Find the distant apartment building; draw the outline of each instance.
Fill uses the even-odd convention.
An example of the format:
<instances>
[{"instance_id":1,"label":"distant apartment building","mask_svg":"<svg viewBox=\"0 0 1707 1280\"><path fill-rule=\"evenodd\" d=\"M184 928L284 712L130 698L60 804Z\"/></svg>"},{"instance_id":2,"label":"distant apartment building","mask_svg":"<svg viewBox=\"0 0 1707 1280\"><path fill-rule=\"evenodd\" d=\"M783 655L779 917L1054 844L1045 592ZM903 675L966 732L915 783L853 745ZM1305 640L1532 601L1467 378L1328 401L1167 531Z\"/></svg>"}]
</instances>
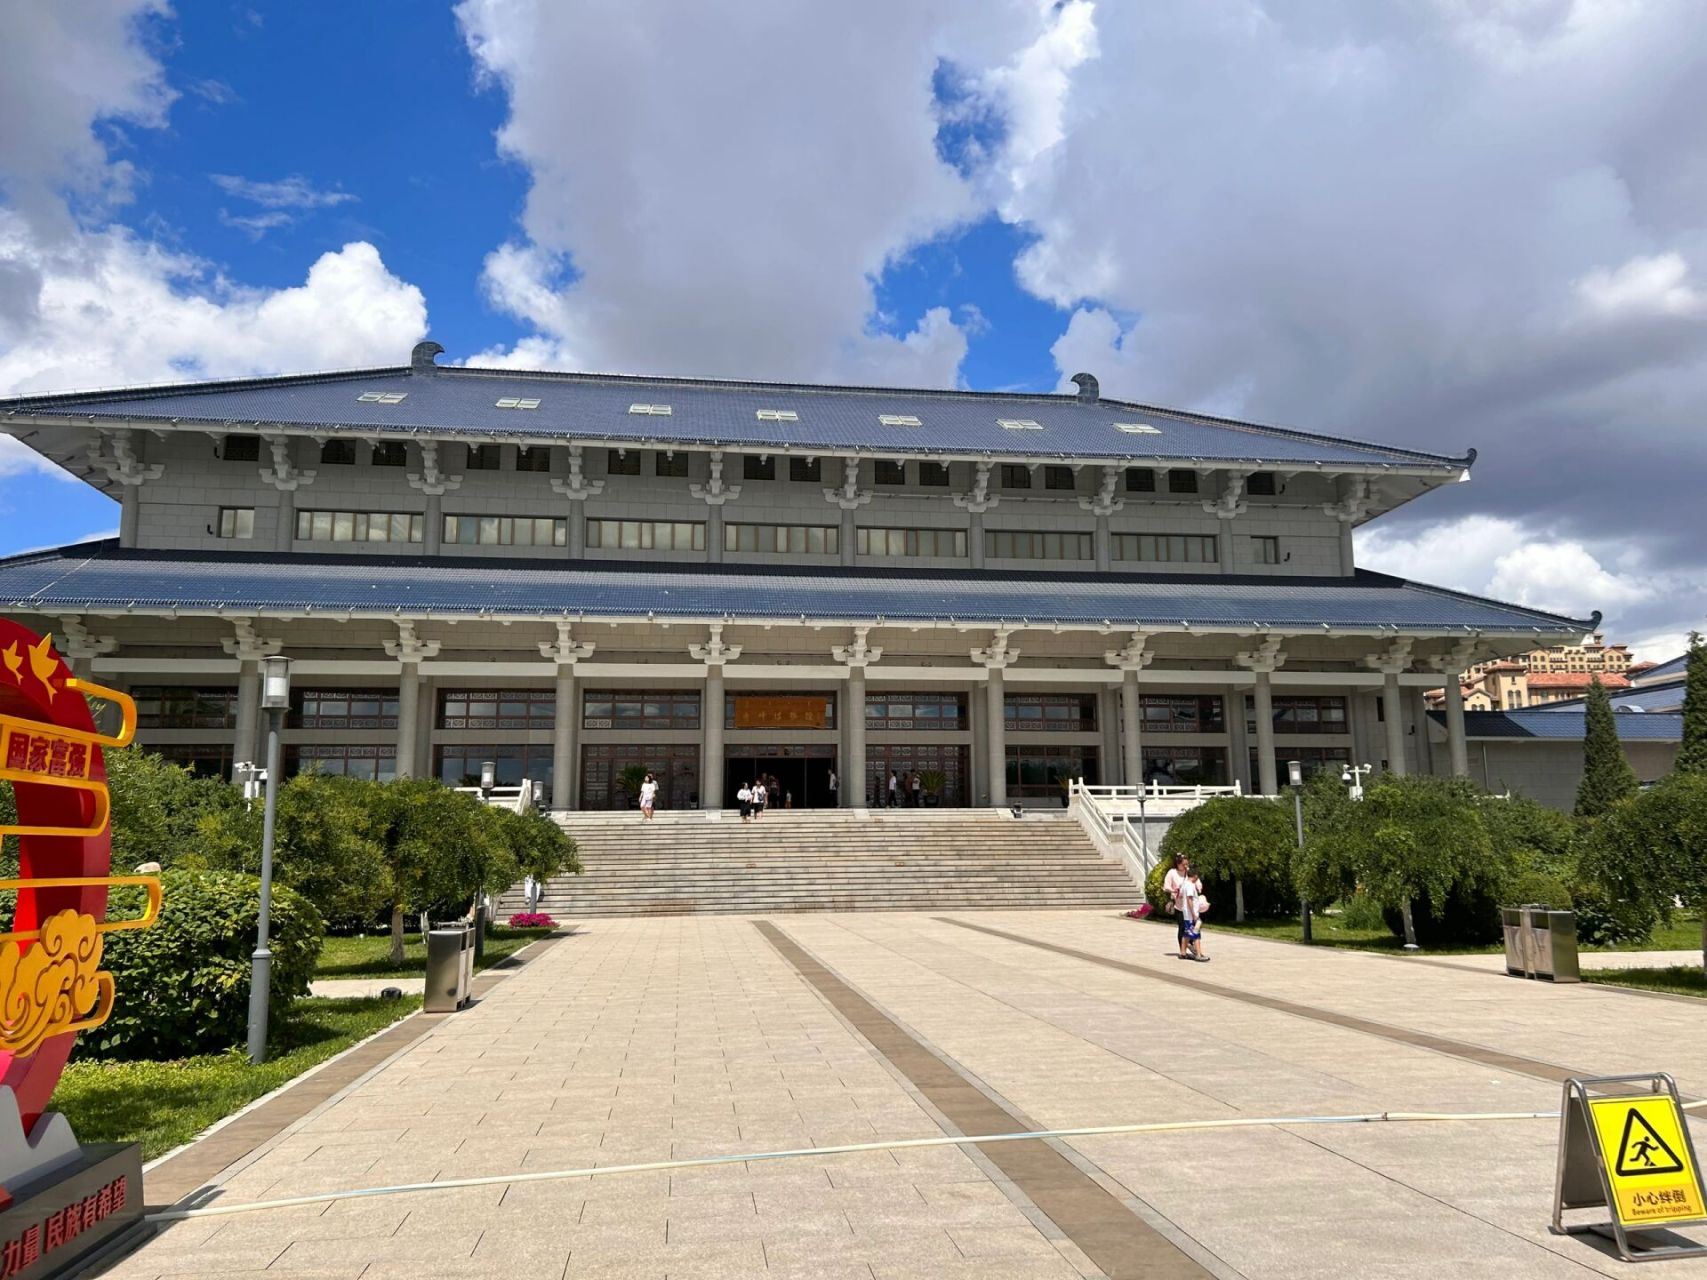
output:
<instances>
[{"instance_id":1,"label":"distant apartment building","mask_svg":"<svg viewBox=\"0 0 1707 1280\"><path fill-rule=\"evenodd\" d=\"M1512 658L1473 665L1459 678L1465 709L1479 711L1518 710L1583 698L1596 675L1610 692L1630 688L1631 659L1627 645L1607 645L1598 633L1580 645L1565 644L1532 650ZM1440 709L1445 703L1445 689L1435 689L1424 695L1430 709Z\"/></svg>"}]
</instances>

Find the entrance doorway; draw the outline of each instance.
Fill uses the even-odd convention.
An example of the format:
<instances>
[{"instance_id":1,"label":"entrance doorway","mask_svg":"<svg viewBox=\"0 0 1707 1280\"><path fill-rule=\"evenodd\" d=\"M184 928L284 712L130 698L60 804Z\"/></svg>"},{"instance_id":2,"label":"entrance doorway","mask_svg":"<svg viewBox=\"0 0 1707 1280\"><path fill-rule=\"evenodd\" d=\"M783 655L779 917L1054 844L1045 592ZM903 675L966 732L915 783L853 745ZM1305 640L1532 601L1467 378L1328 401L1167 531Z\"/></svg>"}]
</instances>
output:
<instances>
[{"instance_id":1,"label":"entrance doorway","mask_svg":"<svg viewBox=\"0 0 1707 1280\"><path fill-rule=\"evenodd\" d=\"M796 809L833 807L836 802L829 789L829 775L835 764L835 748L828 744L820 746L742 746L726 755L724 807L737 807L736 794L742 784L762 777L768 781L773 776L782 793L770 795L769 806L774 809L792 806Z\"/></svg>"}]
</instances>

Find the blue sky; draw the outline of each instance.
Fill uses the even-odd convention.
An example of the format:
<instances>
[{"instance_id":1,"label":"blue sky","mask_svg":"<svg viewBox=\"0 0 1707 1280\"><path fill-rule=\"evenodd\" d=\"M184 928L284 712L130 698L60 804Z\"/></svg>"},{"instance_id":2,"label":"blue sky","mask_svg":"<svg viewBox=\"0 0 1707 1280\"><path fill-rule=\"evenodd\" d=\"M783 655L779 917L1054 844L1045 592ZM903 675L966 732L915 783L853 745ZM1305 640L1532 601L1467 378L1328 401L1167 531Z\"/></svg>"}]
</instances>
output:
<instances>
[{"instance_id":1,"label":"blue sky","mask_svg":"<svg viewBox=\"0 0 1707 1280\"><path fill-rule=\"evenodd\" d=\"M1664 652L1707 615L1707 575L1690 515L1707 449L1697 423L1707 386L1707 104L1707 18L1688 0L1389 6L1330 0L1302 8L1274 0L877 0L848 9L763 0L688 10L665 0L178 4L157 0L66 0L12 10L0 46L0 393L398 362L427 334L468 363L1047 390L1088 368L1109 394L1443 451L1479 448L1476 483L1413 505L1359 534L1363 563L1580 616L1600 607L1619 636ZM113 504L0 441L0 553L89 536L116 524Z\"/></svg>"}]
</instances>

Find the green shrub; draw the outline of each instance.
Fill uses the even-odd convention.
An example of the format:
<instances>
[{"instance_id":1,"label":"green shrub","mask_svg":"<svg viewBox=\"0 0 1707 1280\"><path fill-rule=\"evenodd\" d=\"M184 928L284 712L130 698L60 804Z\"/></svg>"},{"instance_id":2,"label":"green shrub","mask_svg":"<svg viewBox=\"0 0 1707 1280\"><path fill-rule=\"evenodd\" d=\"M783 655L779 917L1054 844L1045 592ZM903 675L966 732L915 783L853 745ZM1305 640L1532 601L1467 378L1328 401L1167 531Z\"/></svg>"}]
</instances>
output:
<instances>
[{"instance_id":1,"label":"green shrub","mask_svg":"<svg viewBox=\"0 0 1707 1280\"><path fill-rule=\"evenodd\" d=\"M1547 872L1530 870L1517 873L1508 880L1502 895L1502 905L1511 906L1538 904L1547 906L1554 910L1572 910L1574 906L1574 895L1564 880Z\"/></svg>"},{"instance_id":2,"label":"green shrub","mask_svg":"<svg viewBox=\"0 0 1707 1280\"><path fill-rule=\"evenodd\" d=\"M1172 865L1171 860L1161 857L1146 875L1145 888L1146 898L1156 912L1165 914L1171 909L1166 895L1163 891L1163 883Z\"/></svg>"},{"instance_id":3,"label":"green shrub","mask_svg":"<svg viewBox=\"0 0 1707 1280\"><path fill-rule=\"evenodd\" d=\"M114 1014L105 1025L79 1040L79 1054L84 1057L169 1059L226 1050L244 1042L250 986L251 958L257 939L259 880L239 873L172 870L162 874L164 901L160 918L151 929L106 934L103 966L113 972L117 988ZM293 998L305 994L320 950L323 921L310 902L284 886L274 885L271 916L271 1010L275 1024L287 1013ZM113 892L114 914L136 914L140 905L140 891L120 889Z\"/></svg>"},{"instance_id":4,"label":"green shrub","mask_svg":"<svg viewBox=\"0 0 1707 1280\"><path fill-rule=\"evenodd\" d=\"M1658 922L1658 913L1650 903L1638 899L1616 898L1602 885L1586 879L1577 882L1572 891L1573 907L1576 913L1577 937L1580 945L1614 946L1639 944L1648 940Z\"/></svg>"},{"instance_id":5,"label":"green shrub","mask_svg":"<svg viewBox=\"0 0 1707 1280\"><path fill-rule=\"evenodd\" d=\"M1342 900L1338 914L1341 925L1348 930L1374 930L1387 927L1381 907L1364 894L1354 893Z\"/></svg>"},{"instance_id":6,"label":"green shrub","mask_svg":"<svg viewBox=\"0 0 1707 1280\"><path fill-rule=\"evenodd\" d=\"M1194 872L1202 878L1207 895L1231 914L1235 881L1242 881L1246 916L1275 917L1295 915L1299 897L1291 881L1291 863L1295 845L1294 819L1290 805L1255 797L1223 797L1212 799L1184 813L1171 823L1161 845L1164 862L1171 864L1172 857L1183 855L1190 859Z\"/></svg>"}]
</instances>

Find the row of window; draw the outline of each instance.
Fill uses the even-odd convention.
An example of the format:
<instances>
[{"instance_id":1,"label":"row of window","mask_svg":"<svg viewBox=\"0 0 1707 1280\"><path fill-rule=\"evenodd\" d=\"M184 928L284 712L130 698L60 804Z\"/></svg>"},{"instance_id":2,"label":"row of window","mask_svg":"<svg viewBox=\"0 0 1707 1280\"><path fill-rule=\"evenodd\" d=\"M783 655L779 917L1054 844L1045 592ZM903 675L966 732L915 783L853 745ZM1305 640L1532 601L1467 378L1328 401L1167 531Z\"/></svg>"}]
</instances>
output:
<instances>
[{"instance_id":1,"label":"row of window","mask_svg":"<svg viewBox=\"0 0 1707 1280\"><path fill-rule=\"evenodd\" d=\"M583 697L583 728L592 729L698 730L701 726L700 693L690 690L633 691L588 690ZM437 726L446 729L551 729L555 713L555 693L552 689L441 690ZM398 698L395 690L309 689L296 691L289 722L292 727L315 729L383 729L397 725ZM141 728L232 728L235 724L237 694L234 688L144 687L132 691ZM871 729L963 730L969 725L965 692L875 692L866 695L865 720ZM835 693L745 694L727 697L725 720L729 727L834 727ZM1092 693L1007 694L1004 715L1011 728L1024 731L1094 731L1097 727L1097 697ZM1142 733L1223 733L1226 729L1224 703L1220 694L1141 694ZM1349 732L1347 697L1336 695L1286 695L1273 697L1274 732L1291 735L1343 735ZM1244 698L1247 730L1255 733L1254 701Z\"/></svg>"}]
</instances>

